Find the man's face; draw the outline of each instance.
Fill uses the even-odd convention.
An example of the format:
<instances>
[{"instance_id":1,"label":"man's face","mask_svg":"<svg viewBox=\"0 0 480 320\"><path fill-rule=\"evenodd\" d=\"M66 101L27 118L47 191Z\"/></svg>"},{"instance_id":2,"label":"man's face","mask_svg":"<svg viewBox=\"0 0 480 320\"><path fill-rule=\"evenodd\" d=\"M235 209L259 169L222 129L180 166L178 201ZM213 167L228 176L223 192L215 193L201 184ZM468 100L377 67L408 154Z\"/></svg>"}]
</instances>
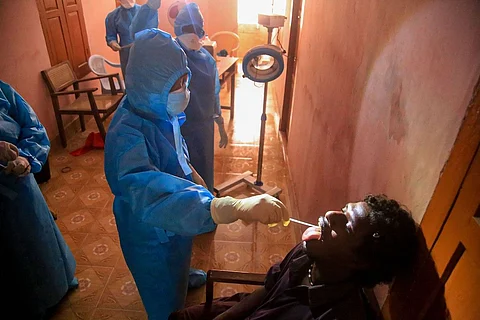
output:
<instances>
[{"instance_id":1,"label":"man's face","mask_svg":"<svg viewBox=\"0 0 480 320\"><path fill-rule=\"evenodd\" d=\"M302 238L307 255L313 260L321 262L330 262L338 264L354 266L355 262L355 249L366 235L370 232L370 228L367 217L370 209L365 202L359 202L355 203L349 203L340 211L328 211L324 216L319 216L319 227L310 227L303 233Z\"/></svg>"}]
</instances>

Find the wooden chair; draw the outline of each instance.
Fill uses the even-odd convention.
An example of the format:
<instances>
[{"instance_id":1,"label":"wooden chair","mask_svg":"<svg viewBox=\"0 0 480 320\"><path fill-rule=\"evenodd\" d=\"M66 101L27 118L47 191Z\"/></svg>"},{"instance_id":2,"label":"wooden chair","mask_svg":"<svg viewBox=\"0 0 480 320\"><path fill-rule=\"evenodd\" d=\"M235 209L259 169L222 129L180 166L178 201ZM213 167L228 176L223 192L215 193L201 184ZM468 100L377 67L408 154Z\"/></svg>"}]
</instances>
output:
<instances>
[{"instance_id":1,"label":"wooden chair","mask_svg":"<svg viewBox=\"0 0 480 320\"><path fill-rule=\"evenodd\" d=\"M84 115L93 115L101 135L105 141L106 132L102 122L115 111L124 95L123 89L117 90L114 81L115 77L120 84L120 77L118 73L99 76L81 79L77 79L69 61L65 61L54 66L46 70L41 71L42 76L45 81L50 93L52 100L61 141L63 147L68 146L62 119L62 115L78 115L80 120L81 129L85 132L85 124ZM79 89L79 83L89 81L108 78L112 90L111 94L97 95L92 94L99 88L93 88ZM59 101L59 96L68 96L71 95L75 96L75 100L69 104L61 107ZM72 85L74 90L65 90Z\"/></svg>"},{"instance_id":2,"label":"wooden chair","mask_svg":"<svg viewBox=\"0 0 480 320\"><path fill-rule=\"evenodd\" d=\"M210 309L212 305L213 297L213 288L215 282L224 283L255 285L259 286L264 285L266 274L260 273L250 273L235 271L230 271L218 270L212 269L207 272L206 293L206 297L205 308Z\"/></svg>"},{"instance_id":3,"label":"wooden chair","mask_svg":"<svg viewBox=\"0 0 480 320\"><path fill-rule=\"evenodd\" d=\"M90 69L95 75L100 76L104 76L109 74L106 69L106 65L116 68L120 69L121 67L120 63L114 63L102 56L97 54L95 54L89 57L88 64ZM102 94L110 94L112 93L108 77L99 80L102 87ZM118 82L117 79L114 79L115 87L117 91L122 91L125 87L124 81Z\"/></svg>"},{"instance_id":4,"label":"wooden chair","mask_svg":"<svg viewBox=\"0 0 480 320\"><path fill-rule=\"evenodd\" d=\"M211 308L213 300L213 290L215 282L224 283L241 284L263 286L266 274L260 273L253 273L234 271L228 271L211 269L207 272L206 293L206 300L204 306L204 310L208 311ZM367 311L367 318L373 320L383 320L382 314L373 290L364 288L363 291L365 307Z\"/></svg>"},{"instance_id":5,"label":"wooden chair","mask_svg":"<svg viewBox=\"0 0 480 320\"><path fill-rule=\"evenodd\" d=\"M239 35L235 33L230 31L219 31L210 36L210 41L216 41L217 45L216 49L217 53L223 49L227 51L229 56L233 56L233 57L237 56L237 52L240 46L240 40Z\"/></svg>"}]
</instances>

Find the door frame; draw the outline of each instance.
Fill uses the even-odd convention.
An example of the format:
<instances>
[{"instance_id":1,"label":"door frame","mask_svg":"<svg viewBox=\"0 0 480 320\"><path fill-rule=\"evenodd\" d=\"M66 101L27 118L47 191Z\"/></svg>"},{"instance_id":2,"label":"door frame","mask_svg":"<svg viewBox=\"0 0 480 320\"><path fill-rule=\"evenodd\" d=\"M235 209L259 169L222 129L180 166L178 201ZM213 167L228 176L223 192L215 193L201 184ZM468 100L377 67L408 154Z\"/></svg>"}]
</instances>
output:
<instances>
[{"instance_id":1,"label":"door frame","mask_svg":"<svg viewBox=\"0 0 480 320\"><path fill-rule=\"evenodd\" d=\"M293 101L294 88L298 47L298 43L300 35L300 27L302 11L304 0L292 0L291 20L290 27L290 33L288 51L287 65L285 81L283 103L280 121L279 130L286 133L284 137L288 139L288 135L290 124L291 112Z\"/></svg>"},{"instance_id":2,"label":"door frame","mask_svg":"<svg viewBox=\"0 0 480 320\"><path fill-rule=\"evenodd\" d=\"M466 114L449 157L443 169L440 177L431 199L421 222L421 226L429 249L431 250L435 244L448 218L462 184L474 158L477 149L480 143L480 76L473 92L472 98L466 111Z\"/></svg>"},{"instance_id":3,"label":"door frame","mask_svg":"<svg viewBox=\"0 0 480 320\"><path fill-rule=\"evenodd\" d=\"M480 77L479 77L473 91L472 97L466 110L465 115L449 157L446 162L422 220L420 224L419 241L421 245L419 257L411 274L401 279L396 279L392 285L382 309L384 319L410 319L414 315L421 320L429 311L433 310L433 306L446 307L443 297L443 286L446 282L445 275L439 276L433 259L430 254L446 223L455 204L462 185L473 162L477 151L480 146ZM431 294L430 290L434 290L438 294Z\"/></svg>"}]
</instances>

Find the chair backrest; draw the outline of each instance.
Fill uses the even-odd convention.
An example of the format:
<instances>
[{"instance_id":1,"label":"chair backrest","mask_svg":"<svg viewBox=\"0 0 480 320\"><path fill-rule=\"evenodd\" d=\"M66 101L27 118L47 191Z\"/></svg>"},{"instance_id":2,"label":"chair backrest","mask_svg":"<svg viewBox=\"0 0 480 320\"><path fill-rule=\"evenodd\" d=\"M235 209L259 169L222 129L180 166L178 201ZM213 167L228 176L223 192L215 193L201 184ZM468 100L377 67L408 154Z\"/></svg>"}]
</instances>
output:
<instances>
[{"instance_id":1,"label":"chair backrest","mask_svg":"<svg viewBox=\"0 0 480 320\"><path fill-rule=\"evenodd\" d=\"M77 80L77 78L71 66L69 61L64 61L48 69L41 71L42 76L47 84L48 90L49 88L50 93L53 93L61 91L70 86Z\"/></svg>"},{"instance_id":2,"label":"chair backrest","mask_svg":"<svg viewBox=\"0 0 480 320\"><path fill-rule=\"evenodd\" d=\"M174 22L179 12L186 4L184 1L174 1L170 6L167 11L167 17L169 22L172 27L174 26Z\"/></svg>"},{"instance_id":3,"label":"chair backrest","mask_svg":"<svg viewBox=\"0 0 480 320\"><path fill-rule=\"evenodd\" d=\"M102 56L97 54L93 54L95 55L90 56L88 62L89 67L92 72L98 76L109 74L106 69L106 64L119 69L122 65L114 63L106 59ZM106 77L100 80L103 91L109 91L111 90L109 81ZM118 79L114 79L114 83L117 90L124 89L123 80L120 85L117 80Z\"/></svg>"},{"instance_id":4,"label":"chair backrest","mask_svg":"<svg viewBox=\"0 0 480 320\"><path fill-rule=\"evenodd\" d=\"M218 52L224 49L227 51L230 56L236 56L236 52L240 46L240 40L239 36L235 33L230 31L220 31L208 37L211 39L209 40L216 41L217 45L216 51Z\"/></svg>"},{"instance_id":5,"label":"chair backrest","mask_svg":"<svg viewBox=\"0 0 480 320\"><path fill-rule=\"evenodd\" d=\"M107 73L105 66L105 60L103 56L96 54L89 57L88 64L91 71L95 74L99 76L102 75L106 75Z\"/></svg>"}]
</instances>

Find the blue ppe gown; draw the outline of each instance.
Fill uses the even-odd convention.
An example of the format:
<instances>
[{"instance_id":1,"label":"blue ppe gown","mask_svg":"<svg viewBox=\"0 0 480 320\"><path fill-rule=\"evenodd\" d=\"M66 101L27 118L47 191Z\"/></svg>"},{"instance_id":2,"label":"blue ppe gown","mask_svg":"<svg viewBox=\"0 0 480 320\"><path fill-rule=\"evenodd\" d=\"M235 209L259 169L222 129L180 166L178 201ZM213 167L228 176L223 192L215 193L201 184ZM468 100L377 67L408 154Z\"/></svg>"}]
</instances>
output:
<instances>
[{"instance_id":1,"label":"blue ppe gown","mask_svg":"<svg viewBox=\"0 0 480 320\"><path fill-rule=\"evenodd\" d=\"M185 112L186 116L186 120L181 128L182 134L186 141L190 157L190 162L204 180L209 190L213 193L214 183L214 117L221 115L219 97L220 87L216 62L207 50L202 48L198 51L184 49L188 59L188 65L192 74L192 78L189 86L190 92L190 100Z\"/></svg>"},{"instance_id":2,"label":"blue ppe gown","mask_svg":"<svg viewBox=\"0 0 480 320\"><path fill-rule=\"evenodd\" d=\"M107 45L112 41L117 41L121 47L132 44L134 38L130 30L133 19L140 10L141 6L136 4L131 8L127 9L122 6L118 7L108 14L105 20L106 30L106 39ZM152 12L149 16L149 20L141 22L145 29L148 28L156 28L158 25L158 13L156 10L152 10ZM127 66L130 49L129 47L119 50L121 67L123 76L125 77L126 66ZM137 32L142 30L136 30Z\"/></svg>"},{"instance_id":3,"label":"blue ppe gown","mask_svg":"<svg viewBox=\"0 0 480 320\"><path fill-rule=\"evenodd\" d=\"M190 93L190 101L185 111L186 117L186 122L181 128L183 137L185 138L190 156L190 162L204 180L209 190L213 193L214 183L214 117L221 116L220 97L219 99L220 85L218 71L215 59L211 55L206 49L202 48L198 51L189 49L184 46L181 41L177 40L187 55L188 65L192 74L192 78L189 85ZM188 3L179 13L176 18L174 25L174 29L177 36L184 34L183 27L193 25L195 32L199 38L203 37L204 33L203 29L204 21L197 4L193 3Z\"/></svg>"},{"instance_id":4,"label":"blue ppe gown","mask_svg":"<svg viewBox=\"0 0 480 320\"><path fill-rule=\"evenodd\" d=\"M16 316L23 319L39 317L49 308L58 303L66 293L74 280L76 262L53 218L33 174L40 171L47 158L50 148L50 144L45 130L32 109L24 99L7 83L0 81L0 140L12 143L18 148L20 156L25 157L31 165L31 173L24 177L8 175L0 171L0 254L2 258L0 265L0 282L4 291L8 293L1 301L2 310L15 310Z\"/></svg>"},{"instance_id":5,"label":"blue ppe gown","mask_svg":"<svg viewBox=\"0 0 480 320\"><path fill-rule=\"evenodd\" d=\"M166 107L169 92L173 85L183 74L190 74L185 54L169 34L157 29L148 29L137 33L127 69L126 86L127 92L112 120L106 137L105 150L105 171L108 183L115 197L113 208L123 253L128 266L134 278L146 310L150 319L167 319L170 313L183 307L187 290L193 236L214 230L216 226L211 217L210 206L213 196L207 189L192 182L191 174L185 175L179 162L175 146L172 118L167 114Z\"/></svg>"}]
</instances>

